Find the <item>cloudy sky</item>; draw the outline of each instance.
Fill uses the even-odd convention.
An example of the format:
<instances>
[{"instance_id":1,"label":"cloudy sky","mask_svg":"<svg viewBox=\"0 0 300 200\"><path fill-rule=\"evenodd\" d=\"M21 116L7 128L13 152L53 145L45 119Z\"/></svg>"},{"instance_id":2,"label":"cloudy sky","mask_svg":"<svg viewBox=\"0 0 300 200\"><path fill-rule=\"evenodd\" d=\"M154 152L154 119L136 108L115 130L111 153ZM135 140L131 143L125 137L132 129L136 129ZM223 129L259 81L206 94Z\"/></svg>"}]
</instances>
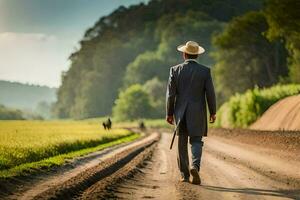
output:
<instances>
[{"instance_id":1,"label":"cloudy sky","mask_svg":"<svg viewBox=\"0 0 300 200\"><path fill-rule=\"evenodd\" d=\"M34 84L47 85L53 87L59 87L61 79L60 78L61 72L68 69L69 64L67 59L69 55L78 46L78 42L81 38L87 28L92 26L100 17L108 14L121 5L127 6L141 2L147 2L147 0L0 0L0 80L8 80Z\"/></svg>"}]
</instances>

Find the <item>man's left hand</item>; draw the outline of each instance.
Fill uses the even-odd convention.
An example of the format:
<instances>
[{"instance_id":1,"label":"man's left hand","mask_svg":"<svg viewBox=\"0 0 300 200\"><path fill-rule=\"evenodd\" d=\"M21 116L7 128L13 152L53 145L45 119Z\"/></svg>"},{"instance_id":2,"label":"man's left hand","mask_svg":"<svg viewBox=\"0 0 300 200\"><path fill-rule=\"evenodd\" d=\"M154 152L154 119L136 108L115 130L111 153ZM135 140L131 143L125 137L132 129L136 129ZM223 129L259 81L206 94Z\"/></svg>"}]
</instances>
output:
<instances>
[{"instance_id":1,"label":"man's left hand","mask_svg":"<svg viewBox=\"0 0 300 200\"><path fill-rule=\"evenodd\" d=\"M174 117L172 116L168 116L167 115L166 120L169 124L173 125L174 121Z\"/></svg>"}]
</instances>

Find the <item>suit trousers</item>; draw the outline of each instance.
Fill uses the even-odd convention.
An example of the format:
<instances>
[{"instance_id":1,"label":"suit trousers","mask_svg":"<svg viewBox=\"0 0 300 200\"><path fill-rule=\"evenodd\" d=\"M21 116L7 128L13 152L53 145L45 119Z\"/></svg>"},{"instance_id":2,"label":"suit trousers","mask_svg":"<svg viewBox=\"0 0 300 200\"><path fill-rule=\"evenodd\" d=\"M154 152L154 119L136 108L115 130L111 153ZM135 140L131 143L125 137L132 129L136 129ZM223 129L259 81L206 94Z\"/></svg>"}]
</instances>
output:
<instances>
[{"instance_id":1,"label":"suit trousers","mask_svg":"<svg viewBox=\"0 0 300 200\"><path fill-rule=\"evenodd\" d=\"M190 137L188 134L188 130L186 124L186 120L185 116L184 116L180 123L179 127L178 140L178 152L177 161L178 165L181 175L183 178L187 178L190 176L189 169L189 165L188 144L188 139L191 146L192 162L192 166L196 167L196 169L200 170L200 164L202 155L202 151L203 145L202 136L196 136Z\"/></svg>"}]
</instances>

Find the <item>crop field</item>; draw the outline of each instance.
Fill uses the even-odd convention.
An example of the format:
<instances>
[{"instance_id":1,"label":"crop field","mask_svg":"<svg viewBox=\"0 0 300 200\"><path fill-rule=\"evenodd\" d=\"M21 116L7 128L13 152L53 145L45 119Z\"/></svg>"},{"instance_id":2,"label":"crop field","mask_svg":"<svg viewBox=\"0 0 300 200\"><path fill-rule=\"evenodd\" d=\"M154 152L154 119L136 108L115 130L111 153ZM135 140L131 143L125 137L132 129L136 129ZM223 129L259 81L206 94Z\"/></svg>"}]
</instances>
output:
<instances>
[{"instance_id":1,"label":"crop field","mask_svg":"<svg viewBox=\"0 0 300 200\"><path fill-rule=\"evenodd\" d=\"M149 128L164 128L168 129L173 127L172 126L168 124L165 120L166 119L159 118L157 119L144 119L129 121L117 121L117 123L114 123L114 128L119 127L138 128L140 123L143 122L146 127ZM108 118L106 117L102 117L104 118L97 118L87 119L90 121L94 121L92 122L99 121L104 121ZM112 117L112 121L115 122L116 120L116 119Z\"/></svg>"},{"instance_id":2,"label":"crop field","mask_svg":"<svg viewBox=\"0 0 300 200\"><path fill-rule=\"evenodd\" d=\"M38 169L62 164L67 159L86 154L90 152L102 149L109 146L133 140L140 136L127 130L118 128L107 131L104 130L100 124L100 121L90 121L86 120L84 121L0 121L0 177L8 177L18 175L20 175L33 169Z\"/></svg>"}]
</instances>

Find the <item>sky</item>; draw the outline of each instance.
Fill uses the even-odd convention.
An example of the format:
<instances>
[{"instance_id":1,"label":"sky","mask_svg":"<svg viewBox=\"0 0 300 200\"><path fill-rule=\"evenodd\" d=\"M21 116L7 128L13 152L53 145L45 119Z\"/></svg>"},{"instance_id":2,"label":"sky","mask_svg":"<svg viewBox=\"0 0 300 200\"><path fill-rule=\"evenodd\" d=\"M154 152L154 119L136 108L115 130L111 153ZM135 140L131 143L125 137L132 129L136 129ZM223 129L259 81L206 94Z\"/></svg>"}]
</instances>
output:
<instances>
[{"instance_id":1,"label":"sky","mask_svg":"<svg viewBox=\"0 0 300 200\"><path fill-rule=\"evenodd\" d=\"M149 1L147 0L0 0L0 80L6 80L32 84L45 85L52 87L58 87L61 83L61 73L69 68L70 64L68 60L69 55L79 47L78 43L83 36L85 30L93 25L102 16L107 15L117 8L122 5L127 6Z\"/></svg>"}]
</instances>

